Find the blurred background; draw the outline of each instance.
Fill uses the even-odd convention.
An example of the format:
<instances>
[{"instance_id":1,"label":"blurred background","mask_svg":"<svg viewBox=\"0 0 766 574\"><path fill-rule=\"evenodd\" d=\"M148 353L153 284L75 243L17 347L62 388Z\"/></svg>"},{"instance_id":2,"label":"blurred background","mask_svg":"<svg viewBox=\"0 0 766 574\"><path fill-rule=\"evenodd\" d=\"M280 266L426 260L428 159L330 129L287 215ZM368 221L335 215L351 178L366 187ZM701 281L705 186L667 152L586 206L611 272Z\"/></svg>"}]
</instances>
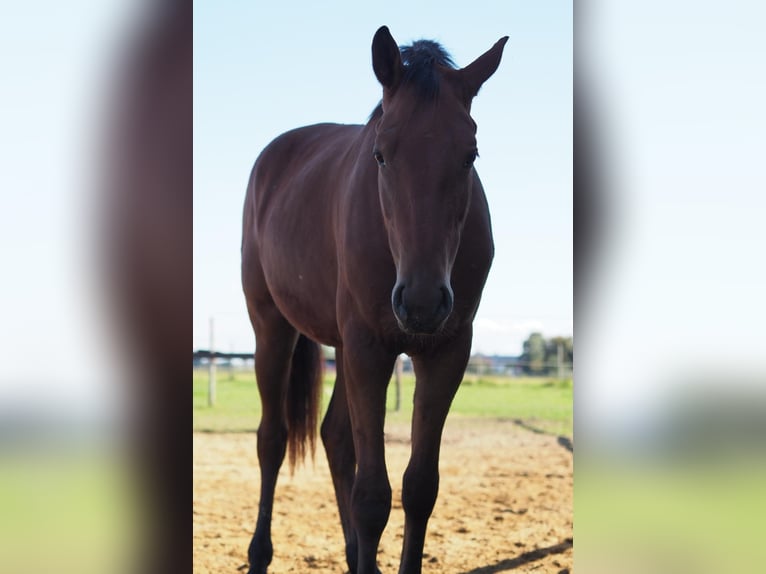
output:
<instances>
[{"instance_id":1,"label":"blurred background","mask_svg":"<svg viewBox=\"0 0 766 574\"><path fill-rule=\"evenodd\" d=\"M575 509L576 569L581 572L752 572L760 569L765 557L754 526L766 500L764 469L766 358L764 347L766 268L760 263L766 235L762 220L766 211L766 173L763 166L766 78L761 72L766 46L758 24L766 14L761 3L738 1L728 3L662 2L625 3L588 0L577 4L575 19L575 295L577 346L575 406Z\"/></svg>"},{"instance_id":2,"label":"blurred background","mask_svg":"<svg viewBox=\"0 0 766 574\"><path fill-rule=\"evenodd\" d=\"M190 2L107 1L6 6L0 26L3 89L0 95L0 260L3 270L0 396L0 571L21 573L55 568L60 572L181 570L190 559L190 467L188 346L207 348L209 318L220 311L192 301L192 213L193 187L206 181L191 158L208 144L192 140L192 30ZM586 0L574 10L574 286L578 347L575 369L575 499L577 572L754 572L765 560L758 519L764 507L765 269L761 253L766 244L763 152L766 129L763 6L753 1L620 3ZM439 30L439 14L451 8L440 2L431 30L407 30L405 13L387 22L400 43L424 35L443 40L461 65L509 30L517 10L542 5L533 51L549 47L545 24L554 27L561 3L517 3L508 9L478 2L460 11L487 24L463 53L454 47L462 40ZM500 350L489 343L477 352L518 356L533 330L544 338L572 335L566 305L551 303L553 323L533 324ZM479 95L477 110L504 93L499 77L522 73L512 33L503 67ZM532 219L507 241L522 251L568 223L558 219L531 234ZM513 149L484 151L478 168L486 182L488 165L520 157L525 148L520 140ZM557 272L549 280L570 289L572 269L557 255L564 241L549 250ZM364 108L349 110L350 122L363 120L377 99L369 78L370 97L348 96ZM246 174L233 169L223 187L234 196L243 188ZM505 318L506 329L544 316L516 311ZM318 15L296 5L291 21L297 26ZM237 144L243 166L254 159L258 146ZM268 44L275 58L295 36ZM530 179L550 177L536 158ZM324 55L318 59L337 63L337 48ZM372 32L382 22L375 12L369 16ZM478 125L489 133L493 121L488 117ZM199 3L194 9L206 14L211 5ZM274 124L267 139L283 130Z\"/></svg>"},{"instance_id":3,"label":"blurred background","mask_svg":"<svg viewBox=\"0 0 766 574\"><path fill-rule=\"evenodd\" d=\"M181 1L145 2L123 1L20 4L4 7L0 27L3 79L0 95L0 219L0 264L3 270L0 393L0 572L165 572L183 570L190 561L190 490L184 491L191 450L187 432L188 343L191 332L192 98L192 5Z\"/></svg>"}]
</instances>

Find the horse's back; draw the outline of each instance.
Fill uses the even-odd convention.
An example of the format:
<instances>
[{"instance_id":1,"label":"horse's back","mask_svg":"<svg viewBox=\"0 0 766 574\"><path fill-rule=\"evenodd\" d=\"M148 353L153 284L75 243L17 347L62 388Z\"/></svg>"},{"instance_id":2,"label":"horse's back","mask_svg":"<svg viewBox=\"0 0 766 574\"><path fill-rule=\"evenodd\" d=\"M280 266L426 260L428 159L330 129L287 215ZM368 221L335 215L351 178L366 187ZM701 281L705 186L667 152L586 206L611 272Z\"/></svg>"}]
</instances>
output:
<instances>
[{"instance_id":1,"label":"horse's back","mask_svg":"<svg viewBox=\"0 0 766 574\"><path fill-rule=\"evenodd\" d=\"M335 344L339 338L335 318L337 267L335 237L339 182L343 181L344 158L353 152L352 143L362 126L335 124L318 124L295 129L278 136L261 152L252 170L247 190L243 222L242 256L243 284L248 299L272 299L283 315L299 330L325 344Z\"/></svg>"},{"instance_id":2,"label":"horse's back","mask_svg":"<svg viewBox=\"0 0 766 574\"><path fill-rule=\"evenodd\" d=\"M323 123L294 129L280 135L265 147L255 162L248 187L248 197L256 219L255 224L268 217L273 202L277 202L277 208L282 209L282 203L292 201L309 201L321 193L328 200L334 191L327 186L337 176L338 164L343 156L353 151L352 142L363 126L328 123Z\"/></svg>"}]
</instances>

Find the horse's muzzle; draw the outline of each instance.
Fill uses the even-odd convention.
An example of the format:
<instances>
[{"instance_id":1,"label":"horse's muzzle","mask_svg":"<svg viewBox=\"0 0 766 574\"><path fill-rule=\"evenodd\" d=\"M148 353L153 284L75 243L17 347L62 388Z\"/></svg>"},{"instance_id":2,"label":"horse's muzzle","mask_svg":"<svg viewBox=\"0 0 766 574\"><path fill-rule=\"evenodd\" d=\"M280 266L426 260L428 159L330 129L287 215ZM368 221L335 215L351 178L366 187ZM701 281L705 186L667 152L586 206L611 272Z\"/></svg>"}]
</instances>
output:
<instances>
[{"instance_id":1,"label":"horse's muzzle","mask_svg":"<svg viewBox=\"0 0 766 574\"><path fill-rule=\"evenodd\" d=\"M394 288L392 294L392 308L400 328L408 334L434 334L442 328L453 309L454 299L451 287L445 283L435 289L426 289L406 286L403 282L399 282Z\"/></svg>"}]
</instances>

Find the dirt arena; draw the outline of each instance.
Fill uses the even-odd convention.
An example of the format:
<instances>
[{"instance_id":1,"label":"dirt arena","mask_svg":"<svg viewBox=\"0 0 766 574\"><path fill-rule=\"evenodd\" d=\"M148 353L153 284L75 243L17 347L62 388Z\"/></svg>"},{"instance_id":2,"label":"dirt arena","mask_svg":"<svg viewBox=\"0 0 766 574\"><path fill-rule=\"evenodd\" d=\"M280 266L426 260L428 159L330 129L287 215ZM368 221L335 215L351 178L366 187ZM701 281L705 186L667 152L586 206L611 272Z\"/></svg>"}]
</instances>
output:
<instances>
[{"instance_id":1,"label":"dirt arena","mask_svg":"<svg viewBox=\"0 0 766 574\"><path fill-rule=\"evenodd\" d=\"M445 427L440 467L440 493L430 522L425 547L423 574L484 574L510 572L534 572L540 574L569 574L572 570L572 504L573 470L572 453L551 436L533 432L508 421L450 419ZM246 570L246 553L257 513L259 479L255 433L194 433L194 572L200 574L235 573ZM279 479L272 527L275 554L270 573L346 573L342 536L329 470L320 445L313 466L310 460L291 476L285 465ZM379 548L378 562L383 574L397 572L404 518L401 506L401 478L409 458L409 426L388 425L386 434L387 458L393 493L393 509Z\"/></svg>"}]
</instances>

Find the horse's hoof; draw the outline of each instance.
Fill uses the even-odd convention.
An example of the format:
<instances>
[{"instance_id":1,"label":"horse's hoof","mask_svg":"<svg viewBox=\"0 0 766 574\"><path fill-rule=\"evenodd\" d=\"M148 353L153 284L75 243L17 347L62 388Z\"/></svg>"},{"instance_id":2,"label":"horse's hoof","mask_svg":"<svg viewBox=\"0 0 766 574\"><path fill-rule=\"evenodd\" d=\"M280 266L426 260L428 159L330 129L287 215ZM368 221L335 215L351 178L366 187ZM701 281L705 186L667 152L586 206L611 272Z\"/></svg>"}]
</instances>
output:
<instances>
[{"instance_id":1,"label":"horse's hoof","mask_svg":"<svg viewBox=\"0 0 766 574\"><path fill-rule=\"evenodd\" d=\"M263 565L257 564L253 565L251 564L246 574L268 574L268 564Z\"/></svg>"},{"instance_id":2,"label":"horse's hoof","mask_svg":"<svg viewBox=\"0 0 766 574\"><path fill-rule=\"evenodd\" d=\"M267 574L268 567L272 560L273 554L273 547L270 540L261 540L256 533L248 549L248 557L249 567L248 574Z\"/></svg>"}]
</instances>

